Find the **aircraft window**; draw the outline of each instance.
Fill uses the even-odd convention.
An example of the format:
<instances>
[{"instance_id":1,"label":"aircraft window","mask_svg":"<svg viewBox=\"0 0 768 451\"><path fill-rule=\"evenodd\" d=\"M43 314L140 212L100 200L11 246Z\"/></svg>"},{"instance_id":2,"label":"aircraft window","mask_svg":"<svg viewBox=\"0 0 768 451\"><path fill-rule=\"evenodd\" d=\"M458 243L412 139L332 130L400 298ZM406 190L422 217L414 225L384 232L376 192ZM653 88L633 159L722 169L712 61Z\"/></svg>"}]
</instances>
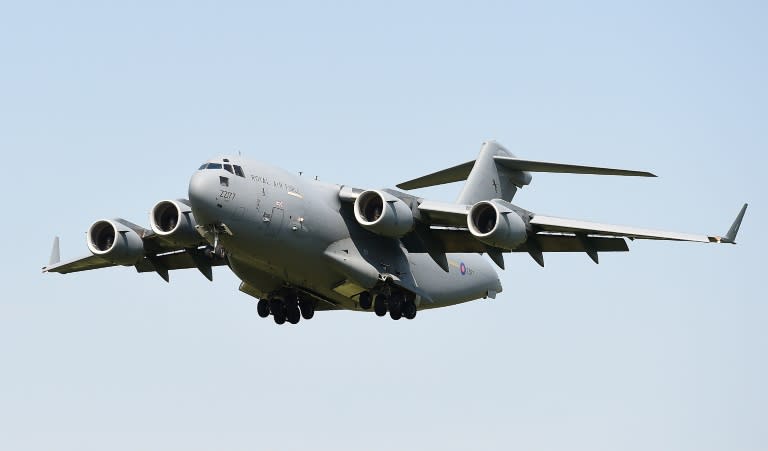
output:
<instances>
[{"instance_id":1,"label":"aircraft window","mask_svg":"<svg viewBox=\"0 0 768 451\"><path fill-rule=\"evenodd\" d=\"M207 169L222 169L222 165L219 163L210 163L207 165Z\"/></svg>"},{"instance_id":2,"label":"aircraft window","mask_svg":"<svg viewBox=\"0 0 768 451\"><path fill-rule=\"evenodd\" d=\"M224 164L223 166L225 170L231 173L233 173L232 165L228 164Z\"/></svg>"},{"instance_id":3,"label":"aircraft window","mask_svg":"<svg viewBox=\"0 0 768 451\"><path fill-rule=\"evenodd\" d=\"M228 163L229 161L229 159L225 158L224 157L223 161Z\"/></svg>"},{"instance_id":4,"label":"aircraft window","mask_svg":"<svg viewBox=\"0 0 768 451\"><path fill-rule=\"evenodd\" d=\"M241 177L245 177L241 166L235 165L234 166L234 170L236 175Z\"/></svg>"},{"instance_id":5,"label":"aircraft window","mask_svg":"<svg viewBox=\"0 0 768 451\"><path fill-rule=\"evenodd\" d=\"M198 170L201 170L206 169L208 163L205 163L201 165Z\"/></svg>"}]
</instances>

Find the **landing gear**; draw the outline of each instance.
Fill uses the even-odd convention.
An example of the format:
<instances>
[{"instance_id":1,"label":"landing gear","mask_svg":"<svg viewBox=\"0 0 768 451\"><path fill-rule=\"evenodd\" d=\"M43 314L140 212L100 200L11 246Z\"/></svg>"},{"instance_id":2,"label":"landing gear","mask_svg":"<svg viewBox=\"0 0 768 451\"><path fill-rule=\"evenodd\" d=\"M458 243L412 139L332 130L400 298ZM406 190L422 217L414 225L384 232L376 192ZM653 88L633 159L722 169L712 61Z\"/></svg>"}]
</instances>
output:
<instances>
[{"instance_id":1,"label":"landing gear","mask_svg":"<svg viewBox=\"0 0 768 451\"><path fill-rule=\"evenodd\" d=\"M374 311L377 316L382 317L386 315L387 311L387 306L388 300L387 296L383 294L379 294L376 298L374 304Z\"/></svg>"},{"instance_id":2,"label":"landing gear","mask_svg":"<svg viewBox=\"0 0 768 451\"><path fill-rule=\"evenodd\" d=\"M369 310L372 306L372 302L373 300L371 294L367 291L363 291L359 296L359 307L365 310Z\"/></svg>"},{"instance_id":3,"label":"landing gear","mask_svg":"<svg viewBox=\"0 0 768 451\"><path fill-rule=\"evenodd\" d=\"M286 295L284 301L286 313L286 318L289 323L293 324L297 324L300 320L301 316L298 304L298 300L296 294L291 293Z\"/></svg>"},{"instance_id":4,"label":"landing gear","mask_svg":"<svg viewBox=\"0 0 768 451\"><path fill-rule=\"evenodd\" d=\"M286 309L284 304L281 300L277 299L273 299L270 303L270 310L273 316L274 322L279 325L284 324L287 318L287 314Z\"/></svg>"},{"instance_id":5,"label":"landing gear","mask_svg":"<svg viewBox=\"0 0 768 451\"><path fill-rule=\"evenodd\" d=\"M407 300L403 305L402 309L402 313L405 318L411 320L415 318L417 311L416 305L413 300Z\"/></svg>"},{"instance_id":6,"label":"landing gear","mask_svg":"<svg viewBox=\"0 0 768 451\"><path fill-rule=\"evenodd\" d=\"M390 317L394 320L399 320L402 316L402 309L404 301L405 301L403 293L396 293L391 296L389 303L389 309Z\"/></svg>"},{"instance_id":7,"label":"landing gear","mask_svg":"<svg viewBox=\"0 0 768 451\"><path fill-rule=\"evenodd\" d=\"M299 305L301 312L301 316L306 320L312 319L314 315L315 311L314 304L308 300L303 299L299 301Z\"/></svg>"},{"instance_id":8,"label":"landing gear","mask_svg":"<svg viewBox=\"0 0 768 451\"><path fill-rule=\"evenodd\" d=\"M374 311L377 316L382 317L388 313L392 320L398 320L404 317L407 319L414 319L417 313L417 307L415 303L415 297L413 294L398 290L392 290L390 295L383 293L377 295L373 304ZM361 302L361 307L363 307Z\"/></svg>"},{"instance_id":9,"label":"landing gear","mask_svg":"<svg viewBox=\"0 0 768 451\"><path fill-rule=\"evenodd\" d=\"M297 324L300 320L301 316L299 308L297 305L294 305L286 308L286 317L288 322L292 324Z\"/></svg>"},{"instance_id":10,"label":"landing gear","mask_svg":"<svg viewBox=\"0 0 768 451\"><path fill-rule=\"evenodd\" d=\"M269 302L267 299L260 299L257 304L257 311L258 315L262 318L264 318L268 317L270 313L270 309Z\"/></svg>"},{"instance_id":11,"label":"landing gear","mask_svg":"<svg viewBox=\"0 0 768 451\"><path fill-rule=\"evenodd\" d=\"M287 322L293 324L297 324L301 318L308 320L314 317L315 309L314 303L312 300L297 296L296 292L283 292L282 295L276 294L268 298L262 299L257 303L257 312L262 319L272 314L274 322L281 325Z\"/></svg>"}]
</instances>

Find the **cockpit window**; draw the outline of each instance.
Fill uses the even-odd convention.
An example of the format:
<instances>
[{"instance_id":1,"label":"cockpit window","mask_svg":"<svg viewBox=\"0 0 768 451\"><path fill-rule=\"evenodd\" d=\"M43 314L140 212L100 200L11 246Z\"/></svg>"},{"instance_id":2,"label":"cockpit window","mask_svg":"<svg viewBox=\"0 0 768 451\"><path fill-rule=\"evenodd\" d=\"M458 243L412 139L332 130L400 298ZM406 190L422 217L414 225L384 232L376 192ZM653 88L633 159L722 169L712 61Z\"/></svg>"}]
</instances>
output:
<instances>
[{"instance_id":1,"label":"cockpit window","mask_svg":"<svg viewBox=\"0 0 768 451\"><path fill-rule=\"evenodd\" d=\"M223 167L225 170L231 173L233 173L233 169L231 164L224 164Z\"/></svg>"},{"instance_id":2,"label":"cockpit window","mask_svg":"<svg viewBox=\"0 0 768 451\"><path fill-rule=\"evenodd\" d=\"M207 168L208 169L222 169L222 164L218 163L208 163Z\"/></svg>"},{"instance_id":3,"label":"cockpit window","mask_svg":"<svg viewBox=\"0 0 768 451\"><path fill-rule=\"evenodd\" d=\"M236 175L241 177L245 177L241 166L237 165L234 165L234 170Z\"/></svg>"},{"instance_id":4,"label":"cockpit window","mask_svg":"<svg viewBox=\"0 0 768 451\"><path fill-rule=\"evenodd\" d=\"M206 168L208 164L209 163L205 163L201 165L198 170L201 170L206 169Z\"/></svg>"}]
</instances>

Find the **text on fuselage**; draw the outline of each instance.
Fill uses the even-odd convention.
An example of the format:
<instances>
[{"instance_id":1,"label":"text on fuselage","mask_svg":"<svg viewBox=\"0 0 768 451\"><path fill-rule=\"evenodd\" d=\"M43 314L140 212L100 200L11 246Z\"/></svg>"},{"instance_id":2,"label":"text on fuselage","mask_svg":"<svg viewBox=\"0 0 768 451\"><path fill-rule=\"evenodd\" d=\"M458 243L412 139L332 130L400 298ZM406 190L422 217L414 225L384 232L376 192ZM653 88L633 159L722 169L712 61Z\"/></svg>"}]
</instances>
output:
<instances>
[{"instance_id":1,"label":"text on fuselage","mask_svg":"<svg viewBox=\"0 0 768 451\"><path fill-rule=\"evenodd\" d=\"M299 191L297 187L291 184L285 183L278 180L271 180L266 177L258 175L251 175L251 178L254 182L272 186L275 188L282 189L291 192L298 193Z\"/></svg>"}]
</instances>

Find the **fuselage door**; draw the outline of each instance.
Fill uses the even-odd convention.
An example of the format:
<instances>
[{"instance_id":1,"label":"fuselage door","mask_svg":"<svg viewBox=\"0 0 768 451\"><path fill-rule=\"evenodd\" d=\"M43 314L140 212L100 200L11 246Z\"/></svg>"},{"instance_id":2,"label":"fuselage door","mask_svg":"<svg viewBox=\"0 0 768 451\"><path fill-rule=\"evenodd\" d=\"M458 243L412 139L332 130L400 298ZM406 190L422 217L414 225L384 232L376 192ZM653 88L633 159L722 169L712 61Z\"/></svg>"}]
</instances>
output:
<instances>
[{"instance_id":1,"label":"fuselage door","mask_svg":"<svg viewBox=\"0 0 768 451\"><path fill-rule=\"evenodd\" d=\"M266 236L271 237L276 237L280 232L282 228L284 220L284 209L277 206L273 206L270 216L264 218L267 219L266 230Z\"/></svg>"}]
</instances>

